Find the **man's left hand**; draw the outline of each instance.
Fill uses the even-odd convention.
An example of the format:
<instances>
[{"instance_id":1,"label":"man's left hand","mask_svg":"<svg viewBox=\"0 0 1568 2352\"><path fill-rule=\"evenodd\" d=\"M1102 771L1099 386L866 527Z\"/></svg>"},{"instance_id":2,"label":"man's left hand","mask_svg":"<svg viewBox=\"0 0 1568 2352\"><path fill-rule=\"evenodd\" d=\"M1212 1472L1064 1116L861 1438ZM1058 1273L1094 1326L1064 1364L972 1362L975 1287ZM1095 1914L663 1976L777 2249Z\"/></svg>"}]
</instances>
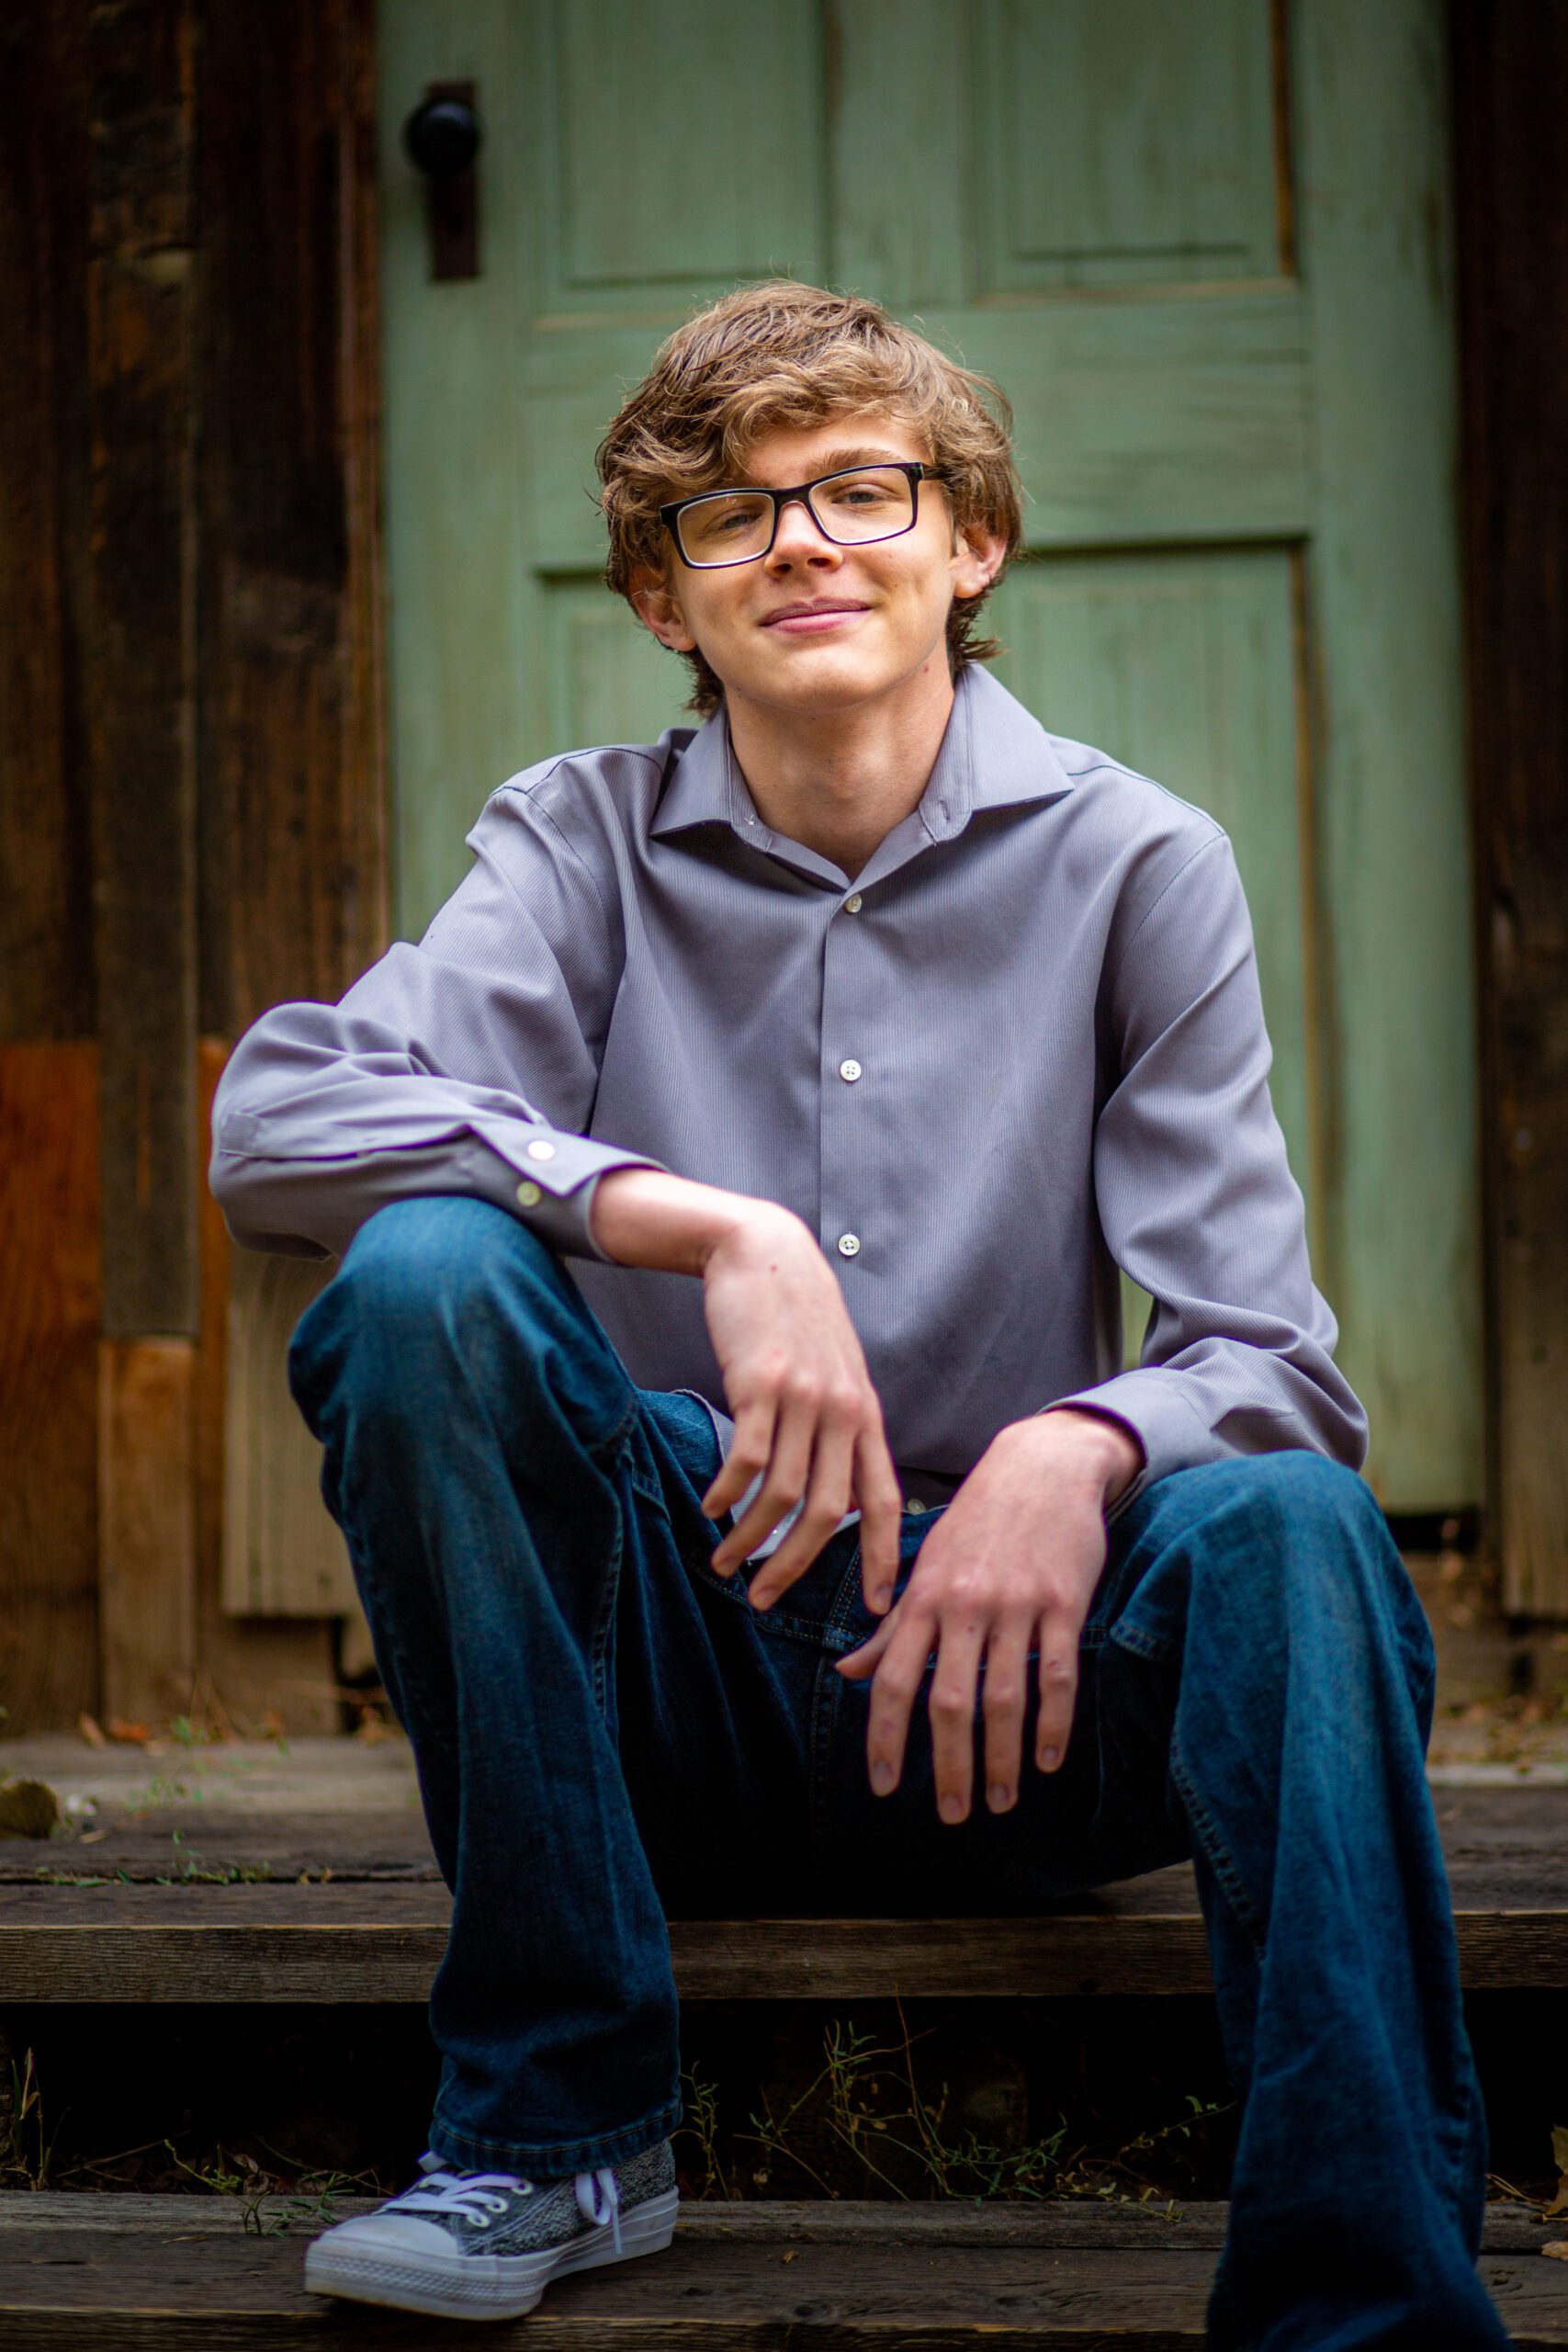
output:
<instances>
[{"instance_id":1,"label":"man's left hand","mask_svg":"<svg viewBox=\"0 0 1568 2352\"><path fill-rule=\"evenodd\" d=\"M1106 1417L1063 1407L1003 1428L923 1542L909 1584L872 1637L837 1665L850 1679L873 1676L867 1745L870 1784L881 1795L897 1786L911 1711L931 1655L936 1657L930 1703L937 1807L944 1822L960 1823L970 1812L974 1765L974 1714L984 1658L985 1775L988 1809L1004 1813L1016 1803L1022 1759L1028 1657L1038 1648L1040 1697L1033 1760L1041 1771L1055 1770L1066 1754L1076 1694L1079 1634L1106 1557L1105 1510L1143 1467L1143 1449L1125 1426Z\"/></svg>"}]
</instances>

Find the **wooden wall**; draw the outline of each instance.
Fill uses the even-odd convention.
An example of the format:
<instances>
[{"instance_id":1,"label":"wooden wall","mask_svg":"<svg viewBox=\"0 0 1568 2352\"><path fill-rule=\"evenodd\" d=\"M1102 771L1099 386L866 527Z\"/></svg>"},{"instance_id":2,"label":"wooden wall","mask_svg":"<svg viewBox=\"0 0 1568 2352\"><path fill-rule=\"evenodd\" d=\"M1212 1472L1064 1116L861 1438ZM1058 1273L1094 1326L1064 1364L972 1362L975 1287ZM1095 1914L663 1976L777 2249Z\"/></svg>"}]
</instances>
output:
<instances>
[{"instance_id":1,"label":"wooden wall","mask_svg":"<svg viewBox=\"0 0 1568 2352\"><path fill-rule=\"evenodd\" d=\"M338 994L385 940L370 0L16 0L0 28L0 277L10 297L13 346L34 363L0 371L0 1692L10 1734L94 1714L149 1720L202 1704L250 1719L276 1705L296 1726L334 1720L326 1622L236 1621L219 1607L229 1245L205 1193L206 1108L229 1041L270 1001Z\"/></svg>"},{"instance_id":2,"label":"wooden wall","mask_svg":"<svg viewBox=\"0 0 1568 2352\"><path fill-rule=\"evenodd\" d=\"M1467 573L1472 725L1471 748L1483 1044L1483 1145L1488 1201L1490 1482L1507 1609L1522 1613L1568 1615L1568 168L1562 129L1568 119L1568 10L1532 0L1455 0L1453 46L1466 442Z\"/></svg>"}]
</instances>

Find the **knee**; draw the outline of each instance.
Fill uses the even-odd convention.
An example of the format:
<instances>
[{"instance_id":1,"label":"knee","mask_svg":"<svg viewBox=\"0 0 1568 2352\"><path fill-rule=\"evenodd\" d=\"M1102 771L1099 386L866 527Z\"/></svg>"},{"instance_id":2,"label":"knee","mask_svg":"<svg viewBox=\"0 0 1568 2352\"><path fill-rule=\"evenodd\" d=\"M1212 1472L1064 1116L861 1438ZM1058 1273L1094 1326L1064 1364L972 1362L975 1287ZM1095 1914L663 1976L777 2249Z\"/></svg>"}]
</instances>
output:
<instances>
[{"instance_id":1,"label":"knee","mask_svg":"<svg viewBox=\"0 0 1568 2352\"><path fill-rule=\"evenodd\" d=\"M379 1211L355 1234L334 1280L307 1312L295 1334L289 1356L290 1383L309 1413L308 1396L351 1375L356 1386L388 1394L408 1385L434 1357L473 1354L498 1322L503 1300L511 1338L530 1320L515 1312L519 1299L561 1280L548 1248L503 1210L481 1200L432 1195L396 1202Z\"/></svg>"},{"instance_id":2,"label":"knee","mask_svg":"<svg viewBox=\"0 0 1568 2352\"><path fill-rule=\"evenodd\" d=\"M1367 1640L1399 1652L1413 1683L1430 1679L1431 1638L1424 1611L1371 1487L1354 1471L1316 1453L1282 1452L1231 1463L1231 1542L1224 1547L1230 1568L1265 1605L1277 1611L1280 1635L1303 1634L1310 1626L1358 1649Z\"/></svg>"},{"instance_id":3,"label":"knee","mask_svg":"<svg viewBox=\"0 0 1568 2352\"><path fill-rule=\"evenodd\" d=\"M352 1295L361 1314L379 1324L423 1321L433 1314L460 1310L493 1294L499 1284L543 1272L554 1263L547 1247L502 1207L471 1196L413 1197L391 1204L373 1216L355 1237L344 1259L338 1281L345 1295Z\"/></svg>"},{"instance_id":4,"label":"knee","mask_svg":"<svg viewBox=\"0 0 1568 2352\"><path fill-rule=\"evenodd\" d=\"M1246 1457L1231 1464L1239 1492L1266 1525L1298 1544L1314 1537L1348 1537L1388 1544L1390 1541L1381 1510L1367 1481L1343 1464L1315 1453L1292 1450Z\"/></svg>"}]
</instances>

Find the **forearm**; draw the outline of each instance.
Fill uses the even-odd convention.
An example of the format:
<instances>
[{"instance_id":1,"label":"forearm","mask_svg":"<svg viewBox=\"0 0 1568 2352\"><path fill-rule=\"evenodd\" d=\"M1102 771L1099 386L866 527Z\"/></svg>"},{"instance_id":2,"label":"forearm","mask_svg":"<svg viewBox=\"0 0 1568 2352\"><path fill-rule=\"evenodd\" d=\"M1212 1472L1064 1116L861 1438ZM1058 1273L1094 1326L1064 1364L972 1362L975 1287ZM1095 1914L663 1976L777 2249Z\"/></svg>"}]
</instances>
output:
<instances>
[{"instance_id":1,"label":"forearm","mask_svg":"<svg viewBox=\"0 0 1568 2352\"><path fill-rule=\"evenodd\" d=\"M593 1242L607 1257L626 1266L703 1275L715 1249L746 1230L761 1230L770 1220L784 1220L791 1214L772 1203L648 1168L613 1170L601 1178L595 1189L590 1224Z\"/></svg>"}]
</instances>

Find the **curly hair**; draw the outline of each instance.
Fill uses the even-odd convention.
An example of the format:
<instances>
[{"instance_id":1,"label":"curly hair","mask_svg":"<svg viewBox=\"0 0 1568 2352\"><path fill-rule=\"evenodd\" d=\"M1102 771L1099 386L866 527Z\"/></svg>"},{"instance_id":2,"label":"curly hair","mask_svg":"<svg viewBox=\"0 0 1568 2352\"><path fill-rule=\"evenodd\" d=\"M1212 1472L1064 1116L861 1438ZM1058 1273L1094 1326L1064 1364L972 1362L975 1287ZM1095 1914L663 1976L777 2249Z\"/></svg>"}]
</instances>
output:
<instances>
[{"instance_id":1,"label":"curly hair","mask_svg":"<svg viewBox=\"0 0 1568 2352\"><path fill-rule=\"evenodd\" d=\"M869 299L775 279L739 289L704 309L669 337L610 425L595 455L609 538L605 584L629 600L639 571L663 571L669 545L658 514L662 503L737 480L756 440L779 426L811 426L852 412L876 409L922 436L949 489L956 526L995 532L1006 544L998 579L1021 540L1021 492L1010 449L1011 409L995 383L956 364ZM952 673L1002 650L998 640L975 634L987 590L953 602L946 633ZM723 685L700 652L684 654L694 682L689 707L705 717L719 707Z\"/></svg>"}]
</instances>

